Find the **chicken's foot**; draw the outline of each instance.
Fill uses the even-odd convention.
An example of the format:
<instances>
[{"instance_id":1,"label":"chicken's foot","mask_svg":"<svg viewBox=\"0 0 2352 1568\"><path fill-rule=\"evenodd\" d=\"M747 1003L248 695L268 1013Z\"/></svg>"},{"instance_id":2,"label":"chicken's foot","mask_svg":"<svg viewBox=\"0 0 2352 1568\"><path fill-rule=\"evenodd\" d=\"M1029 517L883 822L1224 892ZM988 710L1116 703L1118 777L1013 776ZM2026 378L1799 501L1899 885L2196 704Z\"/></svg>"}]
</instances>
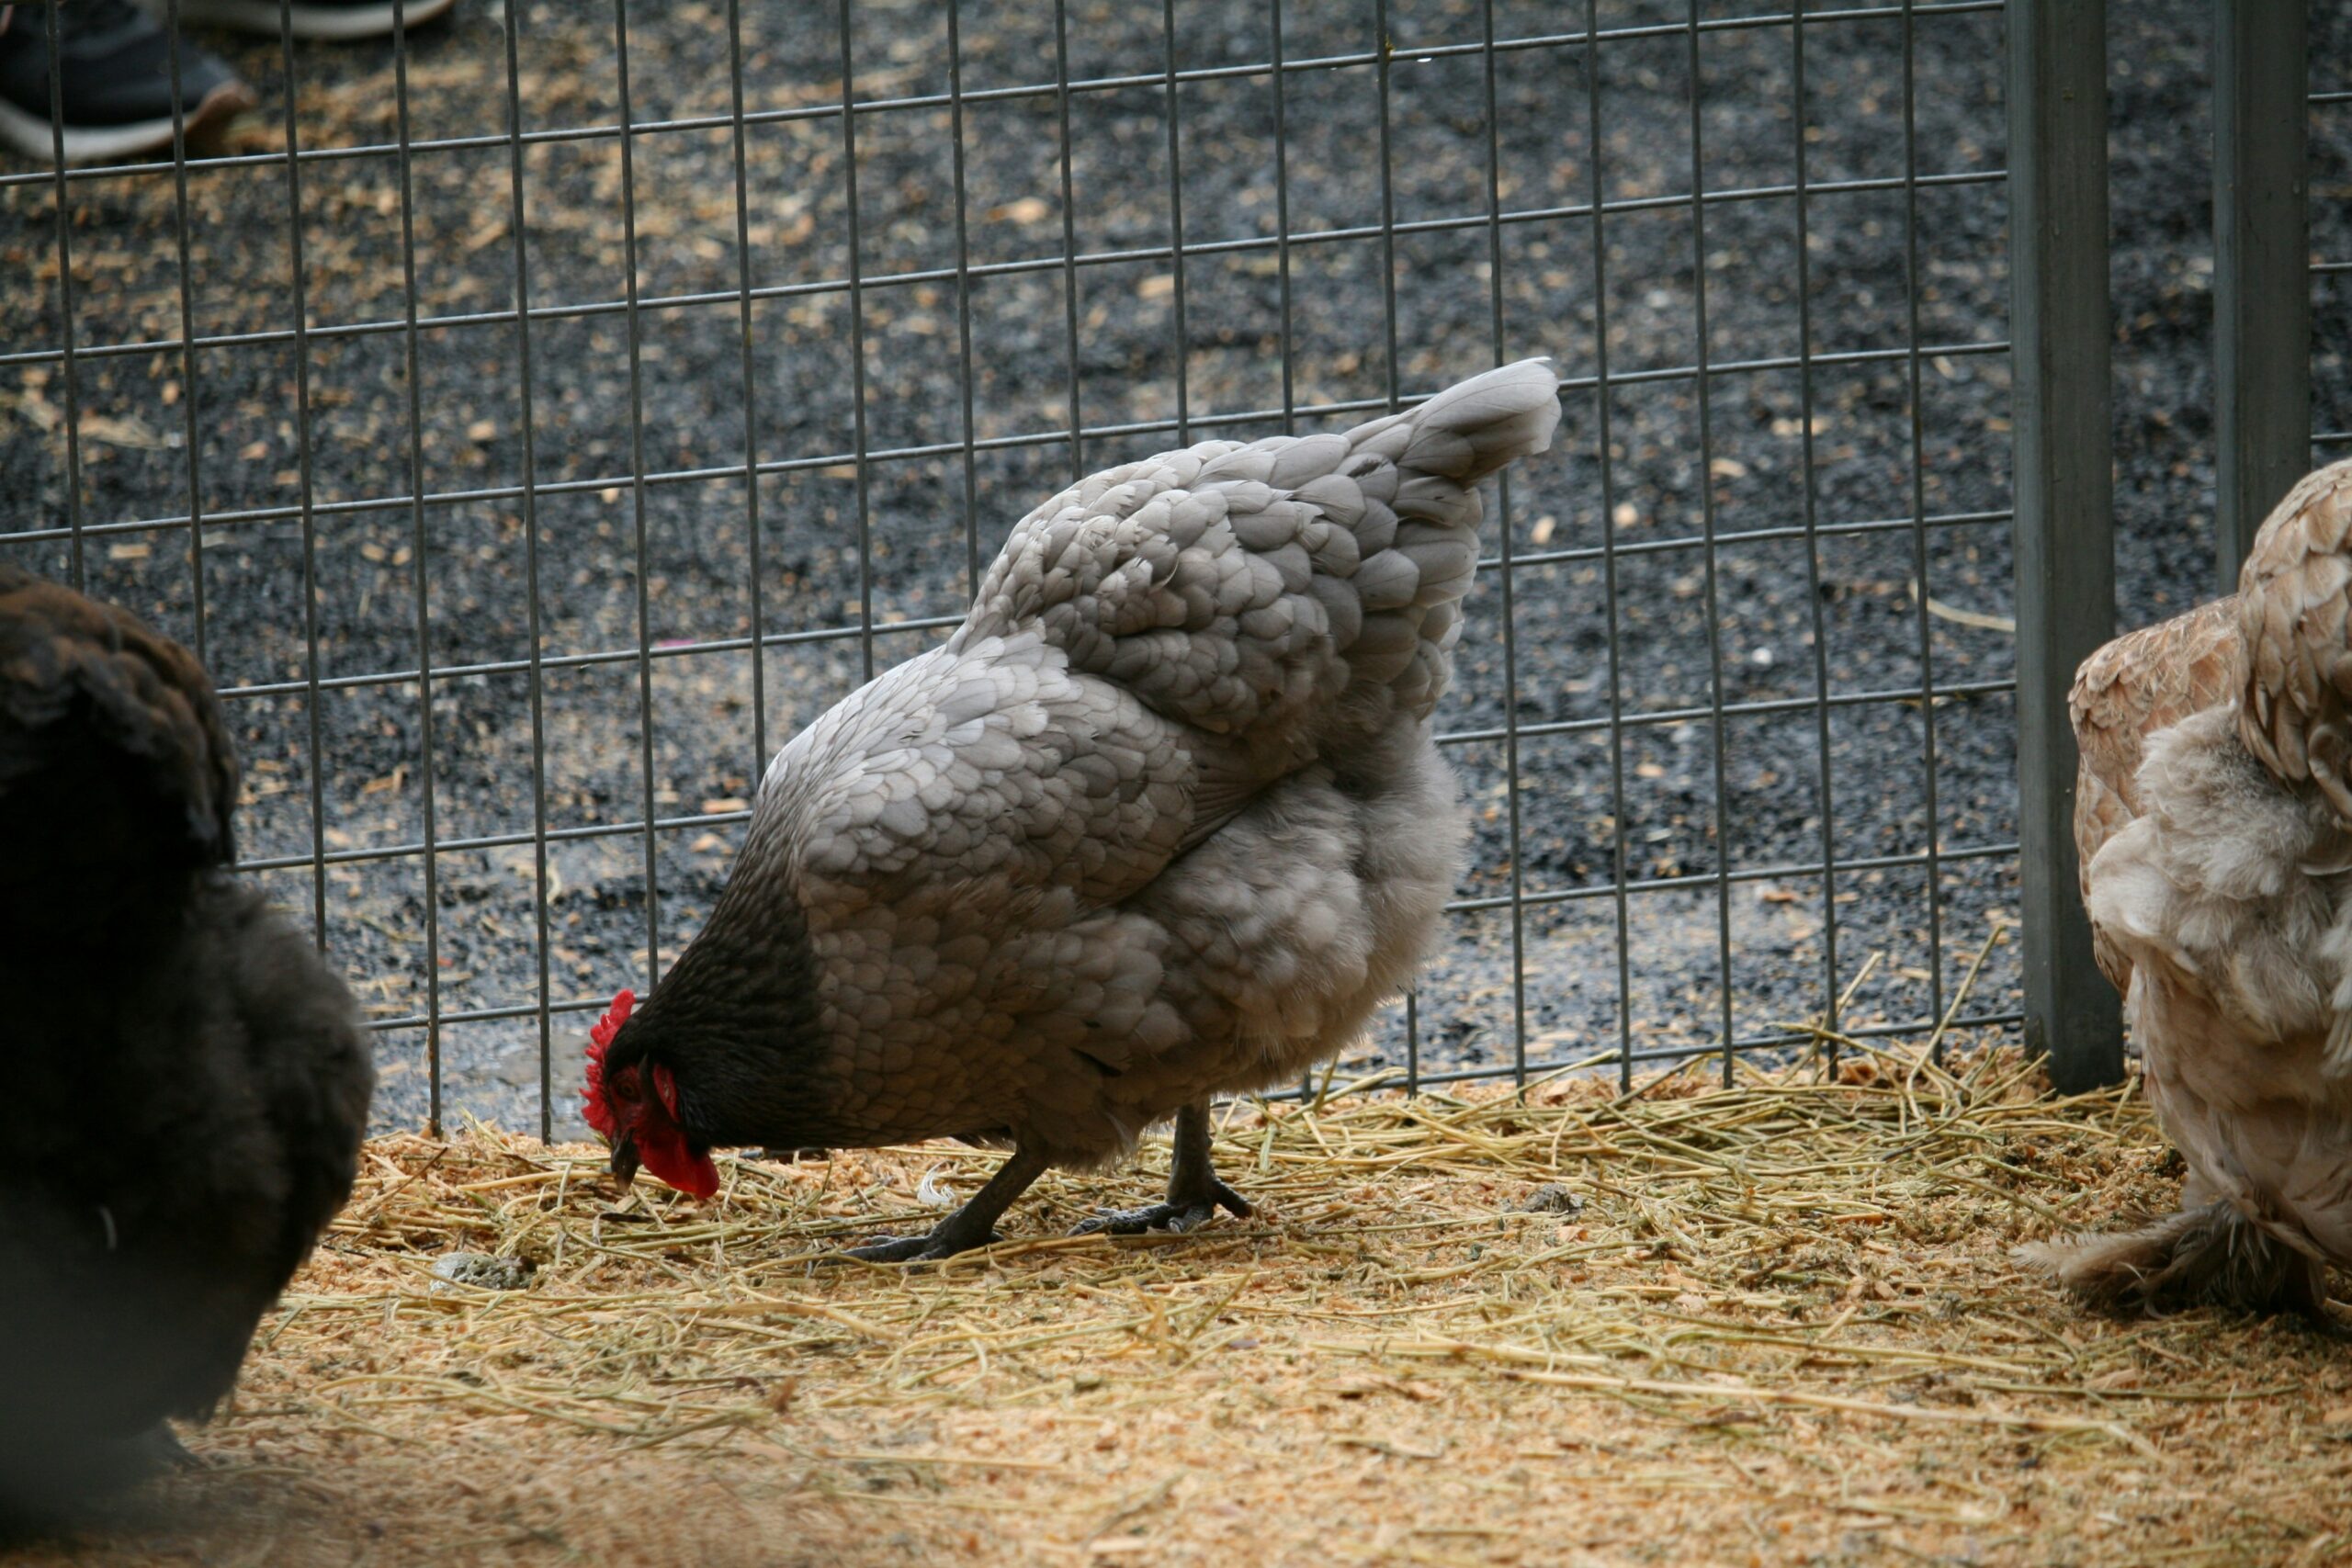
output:
<instances>
[{"instance_id":1,"label":"chicken's foot","mask_svg":"<svg viewBox=\"0 0 2352 1568\"><path fill-rule=\"evenodd\" d=\"M1238 1218L1251 1214L1251 1205L1215 1175L1208 1104L1204 1101L1182 1107L1175 1120L1170 1173L1165 1202L1130 1210L1104 1210L1076 1226L1070 1235L1133 1235L1158 1230L1183 1235L1205 1224L1221 1206Z\"/></svg>"},{"instance_id":2,"label":"chicken's foot","mask_svg":"<svg viewBox=\"0 0 2352 1568\"><path fill-rule=\"evenodd\" d=\"M933 1261L1001 1240L993 1226L1003 1213L1044 1172L1049 1162L1043 1155L1017 1148L979 1191L922 1236L879 1236L860 1247L844 1249L842 1258L875 1263Z\"/></svg>"}]
</instances>

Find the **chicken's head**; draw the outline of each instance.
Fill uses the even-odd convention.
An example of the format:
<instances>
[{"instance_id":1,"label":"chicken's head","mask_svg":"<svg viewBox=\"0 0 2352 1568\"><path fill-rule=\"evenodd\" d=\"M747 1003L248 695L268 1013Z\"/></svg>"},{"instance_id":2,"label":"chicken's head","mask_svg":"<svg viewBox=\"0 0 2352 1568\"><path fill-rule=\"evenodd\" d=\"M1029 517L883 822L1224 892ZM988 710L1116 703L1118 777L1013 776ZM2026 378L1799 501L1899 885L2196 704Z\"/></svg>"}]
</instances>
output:
<instances>
[{"instance_id":1,"label":"chicken's head","mask_svg":"<svg viewBox=\"0 0 2352 1568\"><path fill-rule=\"evenodd\" d=\"M679 1122L678 1092L673 1072L667 1065L645 1060L641 1052L631 1053L623 1033L635 1004L634 991L621 990L592 1032L583 1097L585 1121L611 1145L611 1169L625 1188L641 1165L670 1186L698 1198L707 1198L718 1190L718 1174L707 1149L695 1147Z\"/></svg>"}]
</instances>

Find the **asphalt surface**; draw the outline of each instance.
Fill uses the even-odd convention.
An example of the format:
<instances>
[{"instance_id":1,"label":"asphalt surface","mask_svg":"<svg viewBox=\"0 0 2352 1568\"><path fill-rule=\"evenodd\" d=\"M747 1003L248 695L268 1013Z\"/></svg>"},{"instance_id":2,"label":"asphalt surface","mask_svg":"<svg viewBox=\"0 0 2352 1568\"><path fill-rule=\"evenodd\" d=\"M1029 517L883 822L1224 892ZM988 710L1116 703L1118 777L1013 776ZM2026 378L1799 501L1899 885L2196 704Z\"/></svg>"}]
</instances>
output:
<instances>
[{"instance_id":1,"label":"asphalt surface","mask_svg":"<svg viewBox=\"0 0 2352 1568\"><path fill-rule=\"evenodd\" d=\"M287 170L264 161L192 170L186 291L169 171L72 183L76 494L67 494L67 379L59 365L0 367L0 558L67 572L76 525L87 583L197 639L187 513L202 511L202 649L231 699L252 783L242 850L291 908L324 908L328 944L379 1021L503 1010L439 1032L444 1112L537 1125L540 969L557 1003L597 1001L673 956L721 886L763 750L933 636L1015 518L1084 468L1212 434L1329 426L1317 406L1422 394L1498 360L1548 352L1571 379L1559 443L1496 497L1516 570L1480 578L1442 724L1479 818L1473 869L1413 1016L1422 1068L1487 1068L1533 1060L1718 1043L1728 932L1733 1033L1759 1037L1824 1010L1829 910L1849 1024L1911 1024L1949 1004L2016 897L2015 827L2012 673L2001 15L1936 13L1899 17L1819 21L1804 29L1804 246L1791 186L1800 149L1787 25L1703 30L1695 117L1682 6L1602 4L1594 148L1590 59L1556 5L1497 3L1490 76L1479 6L1392 0L1385 130L1370 4L1285 6L1280 53L1312 69L1213 74L1273 57L1268 6L1183 0L1175 41L1182 170L1172 203L1158 8L1072 3L1058 41L1050 8L971 5L960 28L967 311L958 311L956 152L942 6L861 5L849 50L857 98L922 102L856 115L852 216L835 9L745 0L743 91L755 115L742 163L755 302L745 367L732 134L706 126L532 144L522 158L531 328L516 331L513 180L505 145L420 147L408 162L377 152L300 166L301 354ZM2212 578L2208 8L2180 0L2111 8L2119 620L2139 625L2203 597ZM397 137L391 46L296 46L291 92L278 45L206 34L263 95L229 152L278 149L290 98L304 147L382 147ZM469 0L410 49L410 134L420 141L503 134L508 87L500 8ZM609 17L540 3L518 13L526 130L616 123L620 56ZM639 122L726 115L732 86L722 5L631 8L629 107ZM0 169L3 352L61 344L53 186ZM2352 259L2352 107L2314 113L2314 253ZM2317 289L2317 426L2352 427L2352 303L2338 275ZM385 1126L429 1112L424 1030L383 1032ZM2015 942L1996 942L1966 994L1965 1016L2017 1007ZM2352 20L2317 7L2313 87L2345 87ZM1401 1008L1345 1071L1407 1060ZM555 1018L556 1082L574 1078L582 1013ZM99 352L177 339L184 304L208 349ZM1926 867L1930 785L1940 864L1932 928ZM1611 874L1623 820L1625 987ZM747 448L764 465L753 508L739 476ZM1170 265L1171 208L1198 254Z\"/></svg>"}]
</instances>

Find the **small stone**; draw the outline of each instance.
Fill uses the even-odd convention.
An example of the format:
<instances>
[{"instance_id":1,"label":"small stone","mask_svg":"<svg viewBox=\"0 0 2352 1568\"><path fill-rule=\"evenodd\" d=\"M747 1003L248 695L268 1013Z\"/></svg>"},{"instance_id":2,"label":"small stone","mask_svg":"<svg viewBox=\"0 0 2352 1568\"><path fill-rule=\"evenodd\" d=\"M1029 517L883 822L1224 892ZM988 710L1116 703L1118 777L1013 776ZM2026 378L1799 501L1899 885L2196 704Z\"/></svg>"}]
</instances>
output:
<instances>
[{"instance_id":1,"label":"small stone","mask_svg":"<svg viewBox=\"0 0 2352 1568\"><path fill-rule=\"evenodd\" d=\"M1515 1212L1532 1213L1576 1214L1581 1212L1585 1202L1562 1183L1546 1183L1535 1190L1513 1207Z\"/></svg>"},{"instance_id":2,"label":"small stone","mask_svg":"<svg viewBox=\"0 0 2352 1568\"><path fill-rule=\"evenodd\" d=\"M435 1291L446 1290L451 1283L503 1292L527 1288L532 1271L529 1263L518 1258L462 1252L443 1255L434 1262Z\"/></svg>"},{"instance_id":3,"label":"small stone","mask_svg":"<svg viewBox=\"0 0 2352 1568\"><path fill-rule=\"evenodd\" d=\"M510 1050L494 1060L491 1068L492 1076L503 1083L515 1088L537 1087L540 1080L540 1065L538 1053L535 1045Z\"/></svg>"}]
</instances>

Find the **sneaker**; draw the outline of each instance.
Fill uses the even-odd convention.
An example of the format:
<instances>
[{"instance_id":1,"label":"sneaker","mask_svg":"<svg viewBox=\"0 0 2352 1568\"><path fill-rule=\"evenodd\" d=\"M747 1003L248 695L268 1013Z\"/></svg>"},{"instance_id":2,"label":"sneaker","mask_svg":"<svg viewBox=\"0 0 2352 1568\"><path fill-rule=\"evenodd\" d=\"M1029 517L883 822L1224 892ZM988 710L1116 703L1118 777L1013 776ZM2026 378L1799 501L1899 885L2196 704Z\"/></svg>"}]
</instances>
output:
<instances>
[{"instance_id":1,"label":"sneaker","mask_svg":"<svg viewBox=\"0 0 2352 1568\"><path fill-rule=\"evenodd\" d=\"M0 7L0 143L44 164L57 155L50 94L50 27L56 27L63 156L68 164L122 159L168 149L174 141L174 109L170 68L171 39L166 30L126 0L87 0L70 6L22 5ZM207 140L257 100L222 61L185 42L179 47L180 103L187 139L192 143Z\"/></svg>"},{"instance_id":2,"label":"sneaker","mask_svg":"<svg viewBox=\"0 0 2352 1568\"><path fill-rule=\"evenodd\" d=\"M395 32L396 10L393 0L290 0L284 9L283 22L296 39L346 40L389 36ZM281 35L281 0L181 0L178 15L184 24L219 27L276 38ZM456 0L406 0L404 25L412 29L449 11ZM150 6L160 6L164 0L149 0Z\"/></svg>"}]
</instances>

